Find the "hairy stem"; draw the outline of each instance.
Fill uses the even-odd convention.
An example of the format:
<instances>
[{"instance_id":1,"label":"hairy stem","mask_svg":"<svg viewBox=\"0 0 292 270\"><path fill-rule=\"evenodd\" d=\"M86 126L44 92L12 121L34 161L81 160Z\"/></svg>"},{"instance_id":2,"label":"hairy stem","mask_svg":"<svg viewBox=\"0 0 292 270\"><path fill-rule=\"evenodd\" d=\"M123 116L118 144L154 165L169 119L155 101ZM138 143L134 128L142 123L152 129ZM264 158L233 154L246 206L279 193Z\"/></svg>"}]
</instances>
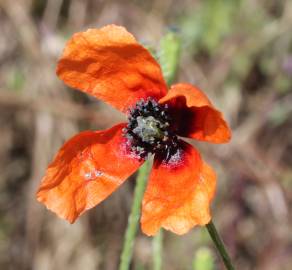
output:
<instances>
[{"instance_id":1,"label":"hairy stem","mask_svg":"<svg viewBox=\"0 0 292 270\"><path fill-rule=\"evenodd\" d=\"M162 267L162 257L163 239L163 231L161 228L158 233L155 236L152 243L153 247L153 270L160 270Z\"/></svg>"},{"instance_id":2,"label":"hairy stem","mask_svg":"<svg viewBox=\"0 0 292 270\"><path fill-rule=\"evenodd\" d=\"M235 270L234 266L233 266L229 255L222 240L217 231L215 226L211 220L206 226L207 229L222 259L227 270Z\"/></svg>"},{"instance_id":3,"label":"hairy stem","mask_svg":"<svg viewBox=\"0 0 292 270\"><path fill-rule=\"evenodd\" d=\"M138 227L139 223L141 208L141 204L146 184L148 176L151 167L151 163L148 159L140 169L139 169L135 187L133 201L130 215L128 221L128 223L124 240L123 249L121 254L120 261L119 270L128 270L130 266L131 261L133 252L134 242Z\"/></svg>"},{"instance_id":4,"label":"hairy stem","mask_svg":"<svg viewBox=\"0 0 292 270\"><path fill-rule=\"evenodd\" d=\"M163 75L169 88L174 81L177 71L179 64L180 55L181 47L181 40L179 36L174 32L170 31L165 35L164 35L160 41L159 60L162 69ZM162 261L163 239L163 231L161 228L158 233L154 236L153 241L153 270L161 270L162 266Z\"/></svg>"}]
</instances>

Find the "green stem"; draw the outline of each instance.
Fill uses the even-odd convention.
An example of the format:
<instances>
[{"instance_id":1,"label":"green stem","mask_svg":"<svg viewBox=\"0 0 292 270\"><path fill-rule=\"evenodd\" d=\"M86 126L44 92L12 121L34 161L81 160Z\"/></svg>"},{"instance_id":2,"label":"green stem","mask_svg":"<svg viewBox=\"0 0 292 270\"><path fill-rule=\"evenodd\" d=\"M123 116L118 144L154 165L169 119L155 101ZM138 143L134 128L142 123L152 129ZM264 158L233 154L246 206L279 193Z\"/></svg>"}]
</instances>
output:
<instances>
[{"instance_id":1,"label":"green stem","mask_svg":"<svg viewBox=\"0 0 292 270\"><path fill-rule=\"evenodd\" d=\"M161 228L158 233L155 236L152 243L153 247L153 270L161 270L162 266L162 256L163 238L163 231Z\"/></svg>"},{"instance_id":2,"label":"green stem","mask_svg":"<svg viewBox=\"0 0 292 270\"><path fill-rule=\"evenodd\" d=\"M172 84L175 78L178 69L181 47L181 40L179 36L175 33L171 31L164 35L160 41L160 54L159 61L162 69L163 75L169 88L171 84ZM162 266L162 260L163 238L163 231L161 228L158 233L154 236L152 244L153 248L153 270L161 270Z\"/></svg>"},{"instance_id":3,"label":"green stem","mask_svg":"<svg viewBox=\"0 0 292 270\"><path fill-rule=\"evenodd\" d=\"M217 249L220 254L226 268L226 269L231 270L235 270L234 266L233 266L230 258L224 244L217 231L215 226L211 220L206 226L207 229Z\"/></svg>"},{"instance_id":4,"label":"green stem","mask_svg":"<svg viewBox=\"0 0 292 270\"><path fill-rule=\"evenodd\" d=\"M129 218L124 241L123 248L120 260L119 270L128 270L131 262L133 252L134 242L138 227L140 216L141 208L141 204L148 176L151 167L151 163L148 159L140 169L139 169L135 187L133 201L131 211Z\"/></svg>"}]
</instances>

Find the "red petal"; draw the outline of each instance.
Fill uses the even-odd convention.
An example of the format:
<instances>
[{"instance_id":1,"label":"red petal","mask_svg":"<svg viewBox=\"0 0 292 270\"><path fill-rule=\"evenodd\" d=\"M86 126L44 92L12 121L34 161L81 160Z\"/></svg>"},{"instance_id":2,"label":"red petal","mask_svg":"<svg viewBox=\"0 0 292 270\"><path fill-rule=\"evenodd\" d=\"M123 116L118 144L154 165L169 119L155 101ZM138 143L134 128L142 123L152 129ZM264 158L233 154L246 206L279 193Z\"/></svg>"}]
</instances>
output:
<instances>
[{"instance_id":1,"label":"red petal","mask_svg":"<svg viewBox=\"0 0 292 270\"><path fill-rule=\"evenodd\" d=\"M125 125L121 124L104 131L85 131L68 140L60 150L54 160L49 166L37 193L37 199L46 205L46 207L54 212L60 217L65 219L72 223L83 213L87 210L93 207L102 201L121 185L140 166L141 162L128 151L126 142L122 135L122 129Z\"/></svg>"},{"instance_id":2,"label":"red petal","mask_svg":"<svg viewBox=\"0 0 292 270\"><path fill-rule=\"evenodd\" d=\"M143 232L148 235L153 235L162 227L177 234L183 234L187 232L195 225L204 225L208 223L211 218L209 209L211 201L214 195L216 184L216 176L212 168L202 161L199 153L190 145L184 142L182 150L177 155L173 156L169 162L161 162L155 158L153 169L150 176L150 181L144 195L141 220Z\"/></svg>"},{"instance_id":3,"label":"red petal","mask_svg":"<svg viewBox=\"0 0 292 270\"><path fill-rule=\"evenodd\" d=\"M201 90L189 84L177 84L172 86L166 96L159 100L160 103L168 103L172 109L174 117L176 121L178 130L177 133L181 136L214 143L224 143L229 141L231 137L231 132L220 111L216 110L207 97Z\"/></svg>"},{"instance_id":4,"label":"red petal","mask_svg":"<svg viewBox=\"0 0 292 270\"><path fill-rule=\"evenodd\" d=\"M107 102L121 111L126 112L128 108L134 105L140 98L146 98L150 96L156 99L161 98L166 92L166 85L159 65L146 49L140 45L130 33L123 27L113 25L109 25L100 29L90 29L85 32L75 33L66 46L63 54L58 64L57 73L62 80L69 86L83 91Z\"/></svg>"}]
</instances>

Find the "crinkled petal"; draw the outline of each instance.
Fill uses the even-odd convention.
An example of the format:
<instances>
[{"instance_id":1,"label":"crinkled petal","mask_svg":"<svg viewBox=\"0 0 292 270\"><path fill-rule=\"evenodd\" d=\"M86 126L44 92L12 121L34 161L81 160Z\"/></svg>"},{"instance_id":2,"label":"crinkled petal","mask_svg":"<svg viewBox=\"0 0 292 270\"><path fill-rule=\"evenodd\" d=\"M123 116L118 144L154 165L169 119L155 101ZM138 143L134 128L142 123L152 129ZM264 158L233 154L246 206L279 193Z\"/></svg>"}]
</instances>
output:
<instances>
[{"instance_id":1,"label":"crinkled petal","mask_svg":"<svg viewBox=\"0 0 292 270\"><path fill-rule=\"evenodd\" d=\"M109 25L99 29L90 29L85 32L75 33L66 46L62 56L59 61L57 68L57 75L69 86L75 88L92 95L110 104L120 110L125 112L137 102L141 98L153 97L154 99L158 99L165 95L167 88L159 65L147 50L138 43L133 36L123 27L113 25Z\"/></svg>"},{"instance_id":2,"label":"crinkled petal","mask_svg":"<svg viewBox=\"0 0 292 270\"><path fill-rule=\"evenodd\" d=\"M122 129L125 125L121 124L104 131L85 131L71 138L59 151L54 160L49 166L37 193L37 200L45 204L46 207L54 212L60 217L65 219L72 223L83 213L87 210L93 207L105 199L114 191L132 174L137 170L141 163L138 158L129 152L127 143L122 135Z\"/></svg>"},{"instance_id":3,"label":"crinkled petal","mask_svg":"<svg viewBox=\"0 0 292 270\"><path fill-rule=\"evenodd\" d=\"M205 225L211 220L210 209L210 203L214 195L216 186L216 175L212 168L202 160L197 150L187 143L182 143L182 148L167 162L155 158L153 168L150 176L150 180L143 198L141 223L143 232L148 235L154 235L162 227L175 233L180 235L186 233L196 225Z\"/></svg>"},{"instance_id":4,"label":"crinkled petal","mask_svg":"<svg viewBox=\"0 0 292 270\"><path fill-rule=\"evenodd\" d=\"M159 100L160 103L168 103L170 106L172 115L175 120L178 135L204 141L215 143L227 143L231 138L231 131L223 117L222 113L214 108L212 104L203 92L199 89L189 84L181 83L172 86L166 96Z\"/></svg>"}]
</instances>

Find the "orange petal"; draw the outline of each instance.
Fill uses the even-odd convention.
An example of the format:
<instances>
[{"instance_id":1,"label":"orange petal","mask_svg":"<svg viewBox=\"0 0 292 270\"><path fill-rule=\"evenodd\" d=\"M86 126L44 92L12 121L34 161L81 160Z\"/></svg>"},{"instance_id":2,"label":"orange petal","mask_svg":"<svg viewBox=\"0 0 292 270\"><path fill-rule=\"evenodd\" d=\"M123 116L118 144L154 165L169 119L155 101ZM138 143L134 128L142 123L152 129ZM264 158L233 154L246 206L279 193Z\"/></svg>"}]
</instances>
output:
<instances>
[{"instance_id":1,"label":"orange petal","mask_svg":"<svg viewBox=\"0 0 292 270\"><path fill-rule=\"evenodd\" d=\"M113 25L109 25L99 29L90 29L85 32L75 33L67 44L57 67L57 75L69 86L78 89L94 96L107 102L121 111L126 112L128 108L134 105L138 99L150 97L157 99L161 98L166 92L166 85L159 65L146 49L140 45L130 33L123 27Z\"/></svg>"},{"instance_id":2,"label":"orange petal","mask_svg":"<svg viewBox=\"0 0 292 270\"><path fill-rule=\"evenodd\" d=\"M212 168L205 163L201 158L197 150L187 143L183 143L183 150L181 150L167 163L155 159L153 168L150 177L150 181L145 192L142 207L142 216L141 220L143 232L148 235L153 235L162 227L177 234L182 234L187 233L190 229L196 225L206 225L211 219L209 208L210 202L213 198L216 186L216 176Z\"/></svg>"},{"instance_id":3,"label":"orange petal","mask_svg":"<svg viewBox=\"0 0 292 270\"><path fill-rule=\"evenodd\" d=\"M122 129L125 125L121 124L104 131L85 131L75 136L65 143L58 153L54 160L49 166L37 193L37 200L45 204L47 208L55 212L58 216L67 220L72 223L83 213L87 210L93 207L102 201L121 185L140 166L141 162L128 151L126 142L122 134Z\"/></svg>"},{"instance_id":4,"label":"orange petal","mask_svg":"<svg viewBox=\"0 0 292 270\"><path fill-rule=\"evenodd\" d=\"M177 124L177 133L181 136L214 143L224 143L229 141L231 137L231 132L220 111L216 110L205 94L199 89L189 84L180 83L172 86L166 96L159 100L160 103L169 103L174 119Z\"/></svg>"}]
</instances>

